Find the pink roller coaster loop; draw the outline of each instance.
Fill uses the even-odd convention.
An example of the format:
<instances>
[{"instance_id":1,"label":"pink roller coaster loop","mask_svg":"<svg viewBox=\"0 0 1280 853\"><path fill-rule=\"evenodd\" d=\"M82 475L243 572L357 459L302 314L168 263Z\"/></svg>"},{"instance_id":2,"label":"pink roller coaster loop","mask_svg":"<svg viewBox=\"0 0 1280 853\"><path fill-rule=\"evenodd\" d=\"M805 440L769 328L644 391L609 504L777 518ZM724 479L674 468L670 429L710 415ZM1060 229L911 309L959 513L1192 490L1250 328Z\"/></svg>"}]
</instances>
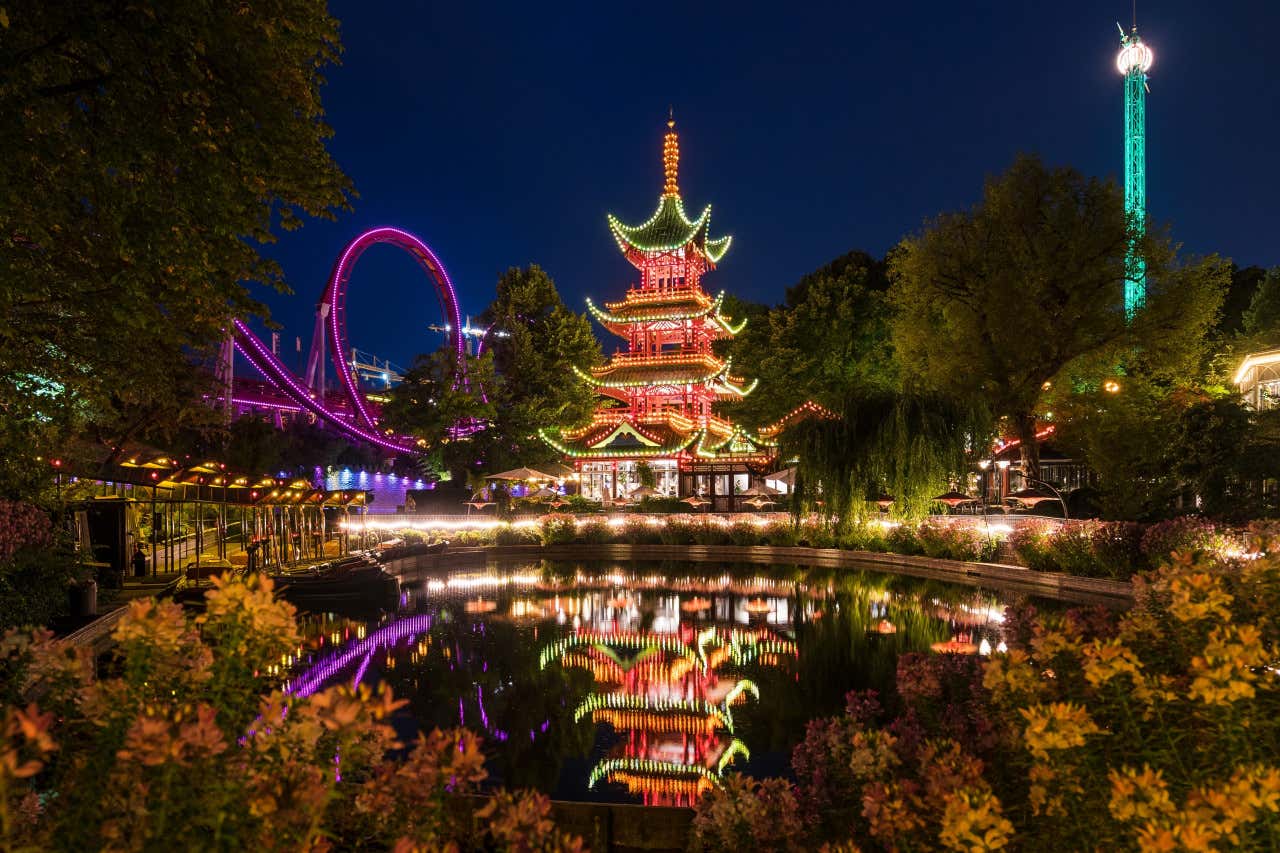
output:
<instances>
[{"instance_id":1,"label":"pink roller coaster loop","mask_svg":"<svg viewBox=\"0 0 1280 853\"><path fill-rule=\"evenodd\" d=\"M409 453L418 450L411 443L383 434L368 407L346 358L349 349L345 319L346 294L351 272L358 258L368 247L378 243L388 243L404 250L413 257L433 281L444 319L449 328L449 343L456 358L457 382L465 382L465 349L456 292L443 265L429 247L414 234L391 227L379 227L361 234L346 246L336 263L328 281L323 299L329 308L325 334L331 358L355 413L355 418L345 417L329 408L313 393L238 319L234 324L235 346L263 375L268 381L300 406L312 412L346 435L396 452Z\"/></svg>"},{"instance_id":2,"label":"pink roller coaster loop","mask_svg":"<svg viewBox=\"0 0 1280 853\"><path fill-rule=\"evenodd\" d=\"M404 250L414 258L434 282L442 313L449 328L450 343L457 360L458 380L465 381L465 350L461 328L461 319L455 291L443 265L427 245L413 234L393 227L379 227L361 234L350 243L339 257L330 276L323 299L329 306L327 336L331 357L349 397L354 403L358 420L367 427L376 428L376 419L371 415L359 390L354 374L344 358L350 348L345 333L346 292L352 269L362 253L375 243L388 243Z\"/></svg>"}]
</instances>

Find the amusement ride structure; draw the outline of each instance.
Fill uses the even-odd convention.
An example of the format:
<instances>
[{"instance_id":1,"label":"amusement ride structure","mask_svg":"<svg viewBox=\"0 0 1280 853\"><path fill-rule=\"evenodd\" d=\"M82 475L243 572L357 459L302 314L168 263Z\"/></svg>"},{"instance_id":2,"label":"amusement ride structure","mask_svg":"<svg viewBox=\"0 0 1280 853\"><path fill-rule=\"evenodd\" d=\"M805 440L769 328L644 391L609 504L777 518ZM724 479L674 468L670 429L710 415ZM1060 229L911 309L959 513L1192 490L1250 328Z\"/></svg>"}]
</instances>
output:
<instances>
[{"instance_id":1,"label":"amusement ride structure","mask_svg":"<svg viewBox=\"0 0 1280 853\"><path fill-rule=\"evenodd\" d=\"M418 236L394 227L378 227L358 235L339 255L317 308L315 329L304 378L298 376L240 320L235 320L230 343L267 381L253 388L246 381L233 386L231 347L226 346L220 368L231 410L309 413L348 437L398 453L410 453L422 449L412 438L397 436L378 425L376 405L360 387L356 364L347 361L346 355L352 352L346 333L346 300L351 274L359 257L374 244L388 244L403 250L417 262L433 285L439 302L449 349L456 360L456 382L466 382L466 346L456 292L445 268L433 251ZM326 394L325 361L327 350L339 379L339 396Z\"/></svg>"},{"instance_id":2,"label":"amusement ride structure","mask_svg":"<svg viewBox=\"0 0 1280 853\"><path fill-rule=\"evenodd\" d=\"M1126 316L1131 318L1144 305L1146 293L1146 264L1136 245L1145 231L1146 203L1145 115L1145 95L1147 91L1147 73L1153 62L1153 51L1137 36L1136 13L1134 24L1128 35L1117 23L1121 36L1121 48L1117 58L1117 68L1124 77L1125 107L1124 140L1125 182L1125 206L1130 225L1130 242L1126 265L1124 303Z\"/></svg>"}]
</instances>

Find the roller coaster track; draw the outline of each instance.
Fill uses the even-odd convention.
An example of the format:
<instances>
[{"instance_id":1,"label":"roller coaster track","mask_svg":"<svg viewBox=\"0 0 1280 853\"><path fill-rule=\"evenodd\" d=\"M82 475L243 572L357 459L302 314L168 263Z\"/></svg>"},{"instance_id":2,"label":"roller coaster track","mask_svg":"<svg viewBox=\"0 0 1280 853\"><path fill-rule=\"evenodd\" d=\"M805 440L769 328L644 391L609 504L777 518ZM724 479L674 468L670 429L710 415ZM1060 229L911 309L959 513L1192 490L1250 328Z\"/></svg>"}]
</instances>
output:
<instances>
[{"instance_id":1,"label":"roller coaster track","mask_svg":"<svg viewBox=\"0 0 1280 853\"><path fill-rule=\"evenodd\" d=\"M349 437L400 453L412 453L419 449L412 440L393 435L381 428L359 388L357 380L344 355L349 349L346 327L346 299L351 273L359 257L372 245L384 243L400 248L414 258L433 283L448 331L450 349L456 360L457 381L465 382L465 349L460 312L454 287L443 265L429 247L415 235L397 228L379 227L360 234L346 246L337 259L326 286L320 307L324 319L324 337L343 392L351 404L354 418L348 417L328 407L323 398L281 362L261 340L239 319L234 322L233 338L237 350L277 389L297 404Z\"/></svg>"}]
</instances>

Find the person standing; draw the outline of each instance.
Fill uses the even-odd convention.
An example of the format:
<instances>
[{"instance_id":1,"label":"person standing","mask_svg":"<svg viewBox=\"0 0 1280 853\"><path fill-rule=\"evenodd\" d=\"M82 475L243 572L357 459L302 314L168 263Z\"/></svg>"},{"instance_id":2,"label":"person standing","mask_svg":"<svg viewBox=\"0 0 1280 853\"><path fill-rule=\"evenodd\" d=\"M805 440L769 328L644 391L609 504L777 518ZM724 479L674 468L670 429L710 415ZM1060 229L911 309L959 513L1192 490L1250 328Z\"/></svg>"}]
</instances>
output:
<instances>
[{"instance_id":1,"label":"person standing","mask_svg":"<svg viewBox=\"0 0 1280 853\"><path fill-rule=\"evenodd\" d=\"M135 550L132 556L132 560L133 572L135 577L145 577L147 566L147 558L142 543L135 543Z\"/></svg>"}]
</instances>

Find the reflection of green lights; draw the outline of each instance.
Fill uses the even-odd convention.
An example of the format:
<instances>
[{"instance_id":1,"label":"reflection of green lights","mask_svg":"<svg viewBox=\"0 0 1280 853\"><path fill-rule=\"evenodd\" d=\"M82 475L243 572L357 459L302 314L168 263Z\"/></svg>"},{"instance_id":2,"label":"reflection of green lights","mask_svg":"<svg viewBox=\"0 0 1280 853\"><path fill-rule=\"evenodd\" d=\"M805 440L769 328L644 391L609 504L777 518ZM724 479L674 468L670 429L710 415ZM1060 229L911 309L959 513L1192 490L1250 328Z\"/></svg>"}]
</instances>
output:
<instances>
[{"instance_id":1,"label":"reflection of green lights","mask_svg":"<svg viewBox=\"0 0 1280 853\"><path fill-rule=\"evenodd\" d=\"M578 722L585 716L598 710L645 711L657 713L670 712L712 717L729 732L733 733L733 723L731 715L721 708L705 700L652 700L647 697L612 693L607 694L591 693L576 708L574 714L574 723Z\"/></svg>"},{"instance_id":2,"label":"reflection of green lights","mask_svg":"<svg viewBox=\"0 0 1280 853\"><path fill-rule=\"evenodd\" d=\"M704 778L716 785L720 784L719 774L699 765L690 765L652 759L638 758L616 758L600 762L593 770L589 778L588 787L593 788L599 780L616 771L625 771L651 774L655 776L696 776Z\"/></svg>"},{"instance_id":3,"label":"reflection of green lights","mask_svg":"<svg viewBox=\"0 0 1280 853\"><path fill-rule=\"evenodd\" d=\"M716 770L717 774L723 774L724 770L733 760L737 754L741 754L746 761L750 761L750 753L748 747L740 740L735 737L719 760Z\"/></svg>"}]
</instances>

